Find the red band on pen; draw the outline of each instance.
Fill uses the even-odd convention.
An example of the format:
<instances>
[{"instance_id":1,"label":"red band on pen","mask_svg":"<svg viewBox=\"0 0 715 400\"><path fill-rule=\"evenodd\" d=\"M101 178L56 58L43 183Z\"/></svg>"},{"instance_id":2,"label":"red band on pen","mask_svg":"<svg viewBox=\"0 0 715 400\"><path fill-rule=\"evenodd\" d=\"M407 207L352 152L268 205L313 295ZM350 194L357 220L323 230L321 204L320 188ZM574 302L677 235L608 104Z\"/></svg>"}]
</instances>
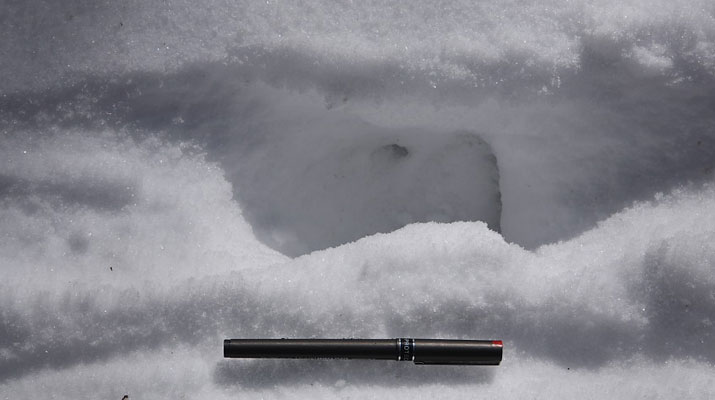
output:
<instances>
[{"instance_id":1,"label":"red band on pen","mask_svg":"<svg viewBox=\"0 0 715 400\"><path fill-rule=\"evenodd\" d=\"M492 345L498 346L502 346L503 348L503 341L501 340L493 340L492 343Z\"/></svg>"}]
</instances>

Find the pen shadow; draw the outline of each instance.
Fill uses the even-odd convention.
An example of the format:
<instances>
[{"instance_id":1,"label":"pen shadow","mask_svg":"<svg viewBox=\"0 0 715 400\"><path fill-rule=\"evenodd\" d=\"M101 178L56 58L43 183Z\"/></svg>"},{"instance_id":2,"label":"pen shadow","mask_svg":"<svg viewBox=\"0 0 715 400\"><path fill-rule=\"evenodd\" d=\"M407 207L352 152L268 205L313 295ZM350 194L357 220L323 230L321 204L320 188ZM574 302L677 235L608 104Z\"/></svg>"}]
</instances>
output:
<instances>
[{"instance_id":1,"label":"pen shadow","mask_svg":"<svg viewBox=\"0 0 715 400\"><path fill-rule=\"evenodd\" d=\"M217 363L213 376L215 383L225 386L237 385L248 388L259 388L274 387L278 385L313 384L341 387L345 385L376 385L394 387L427 385L432 384L481 384L490 383L494 377L494 368L488 367L434 365L426 366L415 365L410 362L398 362L367 360L305 360L295 359L281 360L266 359L262 360L222 360Z\"/></svg>"}]
</instances>

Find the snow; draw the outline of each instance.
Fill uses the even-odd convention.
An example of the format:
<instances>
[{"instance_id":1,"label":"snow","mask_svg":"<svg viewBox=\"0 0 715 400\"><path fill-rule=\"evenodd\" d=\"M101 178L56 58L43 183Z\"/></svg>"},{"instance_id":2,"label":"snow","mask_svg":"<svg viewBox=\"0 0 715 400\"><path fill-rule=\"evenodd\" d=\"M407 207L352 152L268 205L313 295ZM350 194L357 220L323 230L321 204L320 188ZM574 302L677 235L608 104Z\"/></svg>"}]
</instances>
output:
<instances>
[{"instance_id":1,"label":"snow","mask_svg":"<svg viewBox=\"0 0 715 400\"><path fill-rule=\"evenodd\" d=\"M715 396L715 111L715 6L711 1L367 2L336 1L190 2L181 0L83 3L35 0L4 5L0 21L0 287L0 398L235 398L574 398L709 398ZM236 337L426 337L503 339L505 359L500 367L415 366L409 363L335 360L223 360L222 339Z\"/></svg>"}]
</instances>

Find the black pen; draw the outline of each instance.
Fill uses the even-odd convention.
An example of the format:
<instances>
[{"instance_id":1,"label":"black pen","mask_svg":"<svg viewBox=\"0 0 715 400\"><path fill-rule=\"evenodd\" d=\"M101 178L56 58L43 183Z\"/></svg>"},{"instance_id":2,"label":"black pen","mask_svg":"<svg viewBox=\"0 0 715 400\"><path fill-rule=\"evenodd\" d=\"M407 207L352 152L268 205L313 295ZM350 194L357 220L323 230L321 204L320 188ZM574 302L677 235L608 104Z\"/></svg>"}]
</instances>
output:
<instances>
[{"instance_id":1,"label":"black pen","mask_svg":"<svg viewBox=\"0 0 715 400\"><path fill-rule=\"evenodd\" d=\"M313 359L362 359L412 361L417 364L476 365L499 365L502 359L503 342L499 340L463 340L399 338L395 339L224 339L224 357L231 358L290 358Z\"/></svg>"}]
</instances>

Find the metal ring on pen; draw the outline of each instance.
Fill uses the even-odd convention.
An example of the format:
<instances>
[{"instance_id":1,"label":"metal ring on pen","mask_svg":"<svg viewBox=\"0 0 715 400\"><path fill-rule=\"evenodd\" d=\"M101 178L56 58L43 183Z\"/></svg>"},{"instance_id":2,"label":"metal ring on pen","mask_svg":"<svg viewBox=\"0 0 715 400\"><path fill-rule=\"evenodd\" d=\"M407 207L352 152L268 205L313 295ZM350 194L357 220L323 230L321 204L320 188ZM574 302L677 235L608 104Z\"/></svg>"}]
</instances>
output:
<instances>
[{"instance_id":1,"label":"metal ring on pen","mask_svg":"<svg viewBox=\"0 0 715 400\"><path fill-rule=\"evenodd\" d=\"M399 350L398 353L398 360L403 361L414 361L414 344L415 340L407 338L399 338L398 341Z\"/></svg>"}]
</instances>

